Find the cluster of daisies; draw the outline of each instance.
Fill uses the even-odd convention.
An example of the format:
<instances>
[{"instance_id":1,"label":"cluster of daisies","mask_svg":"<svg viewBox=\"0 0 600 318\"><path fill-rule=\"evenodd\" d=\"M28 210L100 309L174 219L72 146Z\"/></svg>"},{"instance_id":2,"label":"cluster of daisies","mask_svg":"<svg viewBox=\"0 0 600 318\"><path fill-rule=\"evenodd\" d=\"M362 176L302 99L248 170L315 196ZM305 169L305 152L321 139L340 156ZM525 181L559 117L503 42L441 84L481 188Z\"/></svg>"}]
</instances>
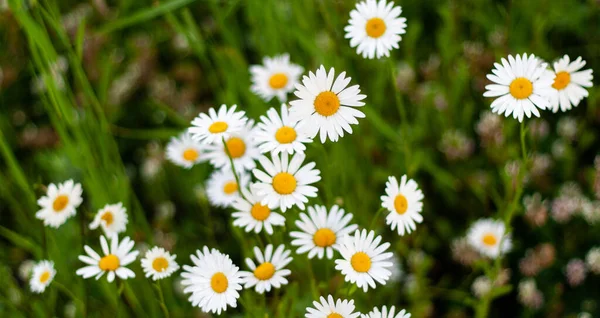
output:
<instances>
[{"instance_id":1,"label":"cluster of daisies","mask_svg":"<svg viewBox=\"0 0 600 318\"><path fill-rule=\"evenodd\" d=\"M525 54L514 56L510 55L506 58L501 58L501 63L495 63L491 74L486 75L488 79L495 84L486 85L485 97L497 97L491 104L492 112L503 114L507 117L511 115L522 123L524 116L530 117L532 115L540 117L540 110L551 109L555 114L559 109L564 112L578 105L588 94L587 88L592 87L593 71L590 69L582 70L586 63L580 56L572 62L567 54L553 64L553 68L549 68L547 63L532 54Z\"/></svg>"}]
</instances>

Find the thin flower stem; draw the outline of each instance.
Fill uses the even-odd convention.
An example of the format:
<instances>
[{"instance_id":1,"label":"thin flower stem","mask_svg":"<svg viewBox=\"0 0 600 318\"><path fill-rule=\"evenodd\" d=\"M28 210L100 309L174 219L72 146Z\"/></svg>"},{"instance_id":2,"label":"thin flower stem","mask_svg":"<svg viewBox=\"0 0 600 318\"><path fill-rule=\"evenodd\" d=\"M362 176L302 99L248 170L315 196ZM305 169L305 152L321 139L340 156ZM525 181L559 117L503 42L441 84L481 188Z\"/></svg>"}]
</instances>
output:
<instances>
[{"instance_id":1,"label":"thin flower stem","mask_svg":"<svg viewBox=\"0 0 600 318\"><path fill-rule=\"evenodd\" d=\"M311 290L313 294L313 299L318 299L319 297L319 293L316 284L316 279L312 268L311 259L307 258L307 266L310 276L310 280Z\"/></svg>"},{"instance_id":2,"label":"thin flower stem","mask_svg":"<svg viewBox=\"0 0 600 318\"><path fill-rule=\"evenodd\" d=\"M76 296L75 295L72 291L61 283L55 280L52 283L52 285L56 286L60 291L64 293L71 298L74 302L78 303L81 307L81 312L84 313L86 312L86 307L85 303Z\"/></svg>"},{"instance_id":3,"label":"thin flower stem","mask_svg":"<svg viewBox=\"0 0 600 318\"><path fill-rule=\"evenodd\" d=\"M156 281L154 284L156 290L159 298L159 303L164 316L164 317L168 318L170 317L168 309L165 302L164 297L161 286L160 281Z\"/></svg>"},{"instance_id":4,"label":"thin flower stem","mask_svg":"<svg viewBox=\"0 0 600 318\"><path fill-rule=\"evenodd\" d=\"M48 252L47 239L46 226L42 223L40 223L42 228L42 246L45 260L46 259L48 259Z\"/></svg>"},{"instance_id":5,"label":"thin flower stem","mask_svg":"<svg viewBox=\"0 0 600 318\"><path fill-rule=\"evenodd\" d=\"M380 215L385 209L384 207L380 207L379 209L374 216L372 221L368 229L373 230L374 230L374 227L377 222L378 219Z\"/></svg>"},{"instance_id":6,"label":"thin flower stem","mask_svg":"<svg viewBox=\"0 0 600 318\"><path fill-rule=\"evenodd\" d=\"M228 148L224 137L222 137L222 139L223 145L230 162L232 171L235 177L237 185L238 185L238 191L240 195L244 200L248 201L243 192L242 190L241 192L242 186L234 164L233 159Z\"/></svg>"},{"instance_id":7,"label":"thin flower stem","mask_svg":"<svg viewBox=\"0 0 600 318\"><path fill-rule=\"evenodd\" d=\"M402 100L396 83L397 79L396 72L396 67L392 59L389 57L390 70L392 85L394 92L395 99L400 115L401 119L402 139L402 148L404 155L404 161L406 174L410 175L410 143L410 139L408 135L408 117L406 111L405 106Z\"/></svg>"},{"instance_id":8,"label":"thin flower stem","mask_svg":"<svg viewBox=\"0 0 600 318\"><path fill-rule=\"evenodd\" d=\"M85 241L86 233L85 231L86 227L86 217L85 210L82 210L79 217L80 225L81 247L82 252L84 249L85 244L86 246L86 239ZM82 310L83 317L87 317L87 312L88 294L87 290L84 286L83 291L83 312Z\"/></svg>"}]
</instances>

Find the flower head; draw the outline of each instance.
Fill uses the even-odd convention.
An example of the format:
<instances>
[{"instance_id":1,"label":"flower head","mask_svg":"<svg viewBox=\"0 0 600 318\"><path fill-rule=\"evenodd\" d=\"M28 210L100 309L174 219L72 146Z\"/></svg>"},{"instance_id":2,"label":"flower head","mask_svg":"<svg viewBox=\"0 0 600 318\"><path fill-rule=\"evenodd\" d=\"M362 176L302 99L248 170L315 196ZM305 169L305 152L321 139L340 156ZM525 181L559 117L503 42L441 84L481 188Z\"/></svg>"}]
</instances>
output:
<instances>
[{"instance_id":1,"label":"flower head","mask_svg":"<svg viewBox=\"0 0 600 318\"><path fill-rule=\"evenodd\" d=\"M263 58L263 65L254 65L250 66L250 72L252 76L252 83L251 90L266 101L270 101L273 97L277 97L281 103L287 101L287 94L293 90L300 77L304 70L301 66L294 64L290 62L289 53L276 56Z\"/></svg>"},{"instance_id":2,"label":"flower head","mask_svg":"<svg viewBox=\"0 0 600 318\"><path fill-rule=\"evenodd\" d=\"M205 156L204 149L205 145L195 140L189 132L185 132L178 137L172 137L166 147L166 157L173 163L184 168L190 168L196 164L208 160Z\"/></svg>"},{"instance_id":3,"label":"flower head","mask_svg":"<svg viewBox=\"0 0 600 318\"><path fill-rule=\"evenodd\" d=\"M76 183L72 180L68 180L65 182L57 185L53 184L48 185L47 193L37 201L38 205L42 208L36 213L36 218L43 220L44 225L56 228L65 223L67 219L75 215L76 213L76 209L82 202L82 189L81 184Z\"/></svg>"},{"instance_id":4,"label":"flower head","mask_svg":"<svg viewBox=\"0 0 600 318\"><path fill-rule=\"evenodd\" d=\"M128 223L128 218L126 210L123 206L121 202L111 205L108 204L98 211L90 225L90 229L95 229L101 227L106 235L110 237L114 234L118 234L124 232Z\"/></svg>"},{"instance_id":5,"label":"flower head","mask_svg":"<svg viewBox=\"0 0 600 318\"><path fill-rule=\"evenodd\" d=\"M213 107L208 110L208 115L205 113L201 113L191 122L192 126L188 130L192 137L196 140L205 144L211 144L224 138L228 138L231 134L242 130L247 120L244 111L235 111L237 106L235 105L228 108L226 105L222 105L217 112Z\"/></svg>"},{"instance_id":6,"label":"flower head","mask_svg":"<svg viewBox=\"0 0 600 318\"><path fill-rule=\"evenodd\" d=\"M137 251L131 251L135 243L128 237L124 237L120 243L116 234L111 237L111 242L110 247L104 235L100 237L100 241L103 255L102 257L88 246L84 246L87 255L80 255L78 259L88 265L76 270L76 274L81 276L86 279L94 276L97 280L106 273L108 282L113 282L116 276L124 280L135 277L135 273L126 266L133 262L136 258L139 252Z\"/></svg>"},{"instance_id":7,"label":"flower head","mask_svg":"<svg viewBox=\"0 0 600 318\"><path fill-rule=\"evenodd\" d=\"M175 260L176 255L172 255L163 248L155 246L151 249L147 251L144 257L141 261L141 264L146 276L147 277L151 277L154 281L165 278L170 276L179 269L179 266Z\"/></svg>"},{"instance_id":8,"label":"flower head","mask_svg":"<svg viewBox=\"0 0 600 318\"><path fill-rule=\"evenodd\" d=\"M259 144L259 148L262 153L273 152L278 155L281 151L292 155L296 152L304 152L306 148L305 143L311 143L312 139L307 136L305 132L301 129L302 125L292 121L289 116L288 108L285 104L281 104L281 114L278 114L275 108L272 108L267 111L267 116L261 116L261 123L257 124L258 129L255 135L255 139Z\"/></svg>"},{"instance_id":9,"label":"flower head","mask_svg":"<svg viewBox=\"0 0 600 318\"><path fill-rule=\"evenodd\" d=\"M313 300L313 307L308 307L305 317L308 318L357 318L360 314L359 312L355 312L354 300L344 300L340 299L334 300L333 296L331 294L326 298L322 296L320 297L319 302Z\"/></svg>"},{"instance_id":10,"label":"flower head","mask_svg":"<svg viewBox=\"0 0 600 318\"><path fill-rule=\"evenodd\" d=\"M386 183L385 195L381 196L382 207L387 209L389 213L386 218L386 223L391 226L392 231L397 229L399 235L409 234L416 229L416 223L420 223L424 220L421 214L423 204L422 202L424 195L414 180L408 179L406 175L402 175L400 183L391 175Z\"/></svg>"},{"instance_id":11,"label":"flower head","mask_svg":"<svg viewBox=\"0 0 600 318\"><path fill-rule=\"evenodd\" d=\"M246 263L251 271L241 271L240 275L245 288L249 288L253 287L259 293L269 292L272 288L279 288L289 282L285 277L291 275L291 270L284 268L293 260L289 256L291 252L285 249L285 245L279 245L273 252L274 246L270 244L265 249L264 254L258 247L254 247L254 254L258 262L255 264L251 258L246 258Z\"/></svg>"},{"instance_id":12,"label":"flower head","mask_svg":"<svg viewBox=\"0 0 600 318\"><path fill-rule=\"evenodd\" d=\"M505 226L503 222L490 219L481 219L473 224L468 231L467 235L467 239L470 245L482 254L491 258L495 258L504 253L508 252L511 248L511 239L509 234L505 233Z\"/></svg>"},{"instance_id":13,"label":"flower head","mask_svg":"<svg viewBox=\"0 0 600 318\"><path fill-rule=\"evenodd\" d=\"M554 64L554 69L548 71L554 80L551 86L550 102L553 113L557 113L559 109L564 112L578 105L582 99L588 96L588 92L586 88L592 88L593 69L581 70L587 64L580 56L574 61L570 61L569 55L565 55Z\"/></svg>"},{"instance_id":14,"label":"flower head","mask_svg":"<svg viewBox=\"0 0 600 318\"><path fill-rule=\"evenodd\" d=\"M56 270L54 268L54 264L52 261L44 260L34 265L32 270L32 274L29 285L32 292L37 293L43 293L47 287L52 281L56 274Z\"/></svg>"}]
</instances>

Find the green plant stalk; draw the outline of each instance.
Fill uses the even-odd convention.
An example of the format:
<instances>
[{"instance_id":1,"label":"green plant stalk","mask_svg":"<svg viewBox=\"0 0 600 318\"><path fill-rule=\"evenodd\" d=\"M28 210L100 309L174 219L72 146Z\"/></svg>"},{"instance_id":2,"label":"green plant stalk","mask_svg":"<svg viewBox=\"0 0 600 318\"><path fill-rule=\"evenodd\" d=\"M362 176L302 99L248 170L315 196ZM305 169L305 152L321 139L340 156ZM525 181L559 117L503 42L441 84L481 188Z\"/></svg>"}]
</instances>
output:
<instances>
[{"instance_id":1,"label":"green plant stalk","mask_svg":"<svg viewBox=\"0 0 600 318\"><path fill-rule=\"evenodd\" d=\"M391 82L393 88L396 104L398 108L401 118L402 140L401 139L403 154L404 152L404 161L406 174L410 176L411 172L410 170L411 158L410 146L411 142L410 138L408 134L408 118L404 103L401 98L400 93L396 84L397 79L396 72L396 67L392 59L388 58L390 66Z\"/></svg>"},{"instance_id":2,"label":"green plant stalk","mask_svg":"<svg viewBox=\"0 0 600 318\"><path fill-rule=\"evenodd\" d=\"M248 200L245 196L242 190L242 185L241 183L234 164L233 159L228 148L224 137L222 137L223 146L227 155L229 159L232 171L235 177L236 182L238 186L238 191L240 195L244 200L248 201Z\"/></svg>"},{"instance_id":3,"label":"green plant stalk","mask_svg":"<svg viewBox=\"0 0 600 318\"><path fill-rule=\"evenodd\" d=\"M84 316L87 311L86 308L86 304L74 294L71 290L61 283L55 280L51 283L55 286L62 292L68 296L76 303L80 306L80 310Z\"/></svg>"},{"instance_id":4,"label":"green plant stalk","mask_svg":"<svg viewBox=\"0 0 600 318\"><path fill-rule=\"evenodd\" d=\"M154 283L154 286L157 292L160 306L163 313L164 317L168 318L170 317L168 309L165 302L164 297L162 290L162 287L159 280Z\"/></svg>"}]
</instances>

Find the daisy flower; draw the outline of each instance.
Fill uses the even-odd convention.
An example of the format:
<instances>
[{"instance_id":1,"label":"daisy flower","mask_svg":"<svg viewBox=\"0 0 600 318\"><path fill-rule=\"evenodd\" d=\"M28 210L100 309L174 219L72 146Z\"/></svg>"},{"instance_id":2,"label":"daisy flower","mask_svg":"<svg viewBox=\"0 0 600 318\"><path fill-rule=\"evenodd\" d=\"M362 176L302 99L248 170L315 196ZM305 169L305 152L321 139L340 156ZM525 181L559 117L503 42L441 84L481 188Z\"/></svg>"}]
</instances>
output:
<instances>
[{"instance_id":1,"label":"daisy flower","mask_svg":"<svg viewBox=\"0 0 600 318\"><path fill-rule=\"evenodd\" d=\"M403 175L399 185L397 179L391 175L386 183L385 195L381 196L382 207L387 209L389 213L386 218L386 224L390 225L392 231L397 228L398 234L402 236L406 233L410 233L416 229L416 223L420 223L424 220L421 214L423 204L421 200L425 197L415 181L411 179L407 179L407 175Z\"/></svg>"},{"instance_id":2,"label":"daisy flower","mask_svg":"<svg viewBox=\"0 0 600 318\"><path fill-rule=\"evenodd\" d=\"M467 240L472 247L482 254L491 258L496 258L502 253L508 252L511 248L511 241L510 234L506 234L505 226L503 222L490 219L481 219L473 224L468 231L467 236Z\"/></svg>"},{"instance_id":3,"label":"daisy flower","mask_svg":"<svg viewBox=\"0 0 600 318\"><path fill-rule=\"evenodd\" d=\"M136 258L139 252L137 251L131 251L135 243L128 237L124 237L120 243L116 234L111 237L111 245L109 246L105 236L100 236L100 240L102 251L104 256L102 257L87 245L84 248L88 255L80 255L78 259L88 265L77 270L76 274L86 279L95 276L95 279L98 279L106 273L108 282L112 282L116 276L124 280L135 277L135 273L126 266L132 263Z\"/></svg>"},{"instance_id":4,"label":"daisy flower","mask_svg":"<svg viewBox=\"0 0 600 318\"><path fill-rule=\"evenodd\" d=\"M360 94L360 86L356 85L346 88L352 78L346 77L343 71L334 81L335 73L332 67L327 75L325 68L322 64L316 73L309 72L309 76L304 76L302 81L303 85L297 84L294 94L301 99L291 101L290 118L294 121L298 121L309 137L314 138L320 131L320 139L323 144L327 138L332 141L338 141L339 137L344 137L344 131L352 135L351 125L359 124L357 118L364 118L365 114L355 108L366 105L361 101L367 96Z\"/></svg>"},{"instance_id":5,"label":"daisy flower","mask_svg":"<svg viewBox=\"0 0 600 318\"><path fill-rule=\"evenodd\" d=\"M405 309L403 309L397 313L395 313L396 308L392 305L389 309L385 306L382 306L381 309L377 308L378 307L373 308L373 310L367 314L363 314L362 313L361 318L410 318L412 314L408 313Z\"/></svg>"},{"instance_id":6,"label":"daisy flower","mask_svg":"<svg viewBox=\"0 0 600 318\"><path fill-rule=\"evenodd\" d=\"M262 153L271 152L277 154L281 152L285 152L289 154L296 152L304 152L306 148L305 143L311 143L312 139L308 137L302 129L300 124L293 122L289 117L288 107L283 103L281 106L281 117L274 108L269 109L266 116L261 116L261 123L257 124L258 130L255 136L255 140L259 143L259 148Z\"/></svg>"},{"instance_id":7,"label":"daisy flower","mask_svg":"<svg viewBox=\"0 0 600 318\"><path fill-rule=\"evenodd\" d=\"M204 145L198 141L194 140L189 132L185 132L178 137L172 137L166 147L166 155L168 160L177 165L184 168L191 168L196 164L206 160L204 152Z\"/></svg>"},{"instance_id":8,"label":"daisy flower","mask_svg":"<svg viewBox=\"0 0 600 318\"><path fill-rule=\"evenodd\" d=\"M339 248L339 243L342 237L356 230L358 226L354 224L348 225L353 216L350 212L346 214L344 210L334 204L328 214L326 206L308 206L308 215L304 213L300 213L300 219L295 222L296 226L302 230L289 233L294 239L291 244L299 247L296 252L300 254L308 252L308 258L313 258L316 254L320 260L325 254L328 259L333 259L333 252Z\"/></svg>"},{"instance_id":9,"label":"daisy flower","mask_svg":"<svg viewBox=\"0 0 600 318\"><path fill-rule=\"evenodd\" d=\"M290 62L288 54L283 54L272 58L268 57L263 58L263 65L254 65L250 66L250 71L252 78L252 83L251 90L266 101L270 101L273 97L277 96L280 102L285 102L287 99L287 94L292 91L300 76L304 71L302 67Z\"/></svg>"},{"instance_id":10,"label":"daisy flower","mask_svg":"<svg viewBox=\"0 0 600 318\"><path fill-rule=\"evenodd\" d=\"M291 252L285 249L285 245L279 245L273 253L273 245L267 245L263 254L258 247L254 247L254 254L258 262L255 264L251 258L246 258L246 264L252 271L244 271L240 272L240 276L244 284L244 288L249 288L255 286L255 291L261 294L268 292L273 288L279 288L283 285L287 285L288 281L285 277L291 274L290 270L285 268L293 259L289 256Z\"/></svg>"},{"instance_id":11,"label":"daisy flower","mask_svg":"<svg viewBox=\"0 0 600 318\"><path fill-rule=\"evenodd\" d=\"M56 228L65 223L67 219L75 215L76 213L76 209L82 202L82 189L81 184L75 183L72 179L58 185L52 184L48 185L46 196L41 197L37 202L41 208L36 214L36 218L43 220L44 225Z\"/></svg>"},{"instance_id":12,"label":"daisy flower","mask_svg":"<svg viewBox=\"0 0 600 318\"><path fill-rule=\"evenodd\" d=\"M364 230L356 230L354 236L344 236L342 243L339 248L342 258L335 260L337 270L341 271L347 281L354 283L366 293L370 287L375 289L377 281L384 286L391 275L389 268L394 265L388 260L394 255L390 252L384 253L389 247L390 243L384 243L380 245L382 238L381 236L374 237L376 232Z\"/></svg>"},{"instance_id":13,"label":"daisy flower","mask_svg":"<svg viewBox=\"0 0 600 318\"><path fill-rule=\"evenodd\" d=\"M32 272L32 276L30 280L30 288L32 292L37 293L43 293L47 287L52 281L56 274L56 270L54 268L54 264L52 261L44 260L34 265Z\"/></svg>"},{"instance_id":14,"label":"daisy flower","mask_svg":"<svg viewBox=\"0 0 600 318\"><path fill-rule=\"evenodd\" d=\"M220 168L231 169L231 162L227 153L228 149L236 169L237 170L252 170L256 165L255 160L260 156L260 152L258 148L257 143L254 138L256 131L253 120L248 120L242 129L235 133L231 133L229 137L225 138L225 145L222 140L215 141L212 145L207 146L207 157L215 168Z\"/></svg>"},{"instance_id":15,"label":"daisy flower","mask_svg":"<svg viewBox=\"0 0 600 318\"><path fill-rule=\"evenodd\" d=\"M350 47L357 47L357 53L362 54L363 58L380 58L384 56L389 56L392 49L397 49L402 38L400 35L406 33L406 18L400 16L402 10L400 6L395 7L393 2L386 3L386 0L367 0L356 4L356 8L350 12L350 16L349 25L345 27L346 34L344 38L350 38Z\"/></svg>"},{"instance_id":16,"label":"daisy flower","mask_svg":"<svg viewBox=\"0 0 600 318\"><path fill-rule=\"evenodd\" d=\"M233 173L231 170L226 169L224 170L218 170L212 173L207 182L207 195L210 203L215 206L220 207L230 207L239 196L239 186ZM245 187L250 179L247 173L238 173L239 178L241 183L241 187Z\"/></svg>"},{"instance_id":17,"label":"daisy flower","mask_svg":"<svg viewBox=\"0 0 600 318\"><path fill-rule=\"evenodd\" d=\"M281 226L285 225L285 218L280 214L271 210L268 206L260 203L260 199L256 194L254 189L251 185L249 190L242 188L241 190L244 195L245 199L241 196L236 198L231 206L237 211L232 214L234 220L232 225L244 228L246 232L254 231L256 233L260 233L263 228L269 235L273 234L273 226Z\"/></svg>"},{"instance_id":18,"label":"daisy flower","mask_svg":"<svg viewBox=\"0 0 600 318\"><path fill-rule=\"evenodd\" d=\"M259 161L266 172L256 169L253 170L253 174L260 181L252 185L256 194L262 198L261 204L266 205L271 209L279 207L283 213L289 208L296 205L303 211L309 197L316 197L318 188L309 185L321 180L319 169L314 169L316 165L313 161L303 166L301 166L306 156L302 153L296 153L289 162L288 153L282 153L278 155L271 154L272 162L265 156L260 156Z\"/></svg>"},{"instance_id":19,"label":"daisy flower","mask_svg":"<svg viewBox=\"0 0 600 318\"><path fill-rule=\"evenodd\" d=\"M90 229L95 229L100 226L108 237L110 237L114 234L117 234L125 231L128 223L128 216L126 210L123 206L121 202L110 205L108 204L98 211L90 225Z\"/></svg>"},{"instance_id":20,"label":"daisy flower","mask_svg":"<svg viewBox=\"0 0 600 318\"><path fill-rule=\"evenodd\" d=\"M588 96L588 92L585 88L592 87L593 69L581 70L587 63L579 57L574 61L570 62L569 55L564 55L564 57L555 62L553 71L549 71L554 79L552 86L552 90L550 96L550 102L553 112L556 113L560 107L563 112L569 110L573 107L576 107L583 98Z\"/></svg>"},{"instance_id":21,"label":"daisy flower","mask_svg":"<svg viewBox=\"0 0 600 318\"><path fill-rule=\"evenodd\" d=\"M329 295L326 300L322 295L320 298L320 302L313 301L313 307L315 308L309 307L307 309L306 318L356 318L361 314L357 312L354 312L355 308L354 304L354 300L346 300L338 299L334 301L333 295Z\"/></svg>"},{"instance_id":22,"label":"daisy flower","mask_svg":"<svg viewBox=\"0 0 600 318\"><path fill-rule=\"evenodd\" d=\"M221 253L215 249L210 250L205 245L203 251L197 250L197 255L191 255L191 259L195 266L184 265L183 268L181 285L185 286L184 293L191 293L189 300L193 306L198 306L203 312L208 313L210 312L219 314L227 309L227 305L234 308L237 307L237 300L240 296L238 291L242 289L239 268L232 261L228 255Z\"/></svg>"},{"instance_id":23,"label":"daisy flower","mask_svg":"<svg viewBox=\"0 0 600 318\"><path fill-rule=\"evenodd\" d=\"M208 115L204 113L201 113L191 122L192 126L188 130L192 137L194 139L205 144L211 144L224 138L228 138L231 133L242 130L247 120L244 111L235 111L237 106L233 105L228 109L226 105L222 104L217 113L213 107L208 110Z\"/></svg>"},{"instance_id":24,"label":"daisy flower","mask_svg":"<svg viewBox=\"0 0 600 318\"><path fill-rule=\"evenodd\" d=\"M505 115L507 117L511 115L521 123L525 114L529 118L532 114L540 118L538 108L543 110L549 108L550 104L548 98L552 91L551 85L553 78L546 70L547 65L532 54L528 56L526 53L515 58L511 55L508 56L508 60L502 57L502 65L498 63L494 64L493 74L488 74L487 78L495 84L486 85L485 97L498 97L491 104L492 112Z\"/></svg>"},{"instance_id":25,"label":"daisy flower","mask_svg":"<svg viewBox=\"0 0 600 318\"><path fill-rule=\"evenodd\" d=\"M179 266L175 260L176 255L172 255L163 248L155 246L151 249L147 251L144 257L141 261L142 269L144 270L146 277L151 277L155 281L171 276L173 273L179 269Z\"/></svg>"}]
</instances>

